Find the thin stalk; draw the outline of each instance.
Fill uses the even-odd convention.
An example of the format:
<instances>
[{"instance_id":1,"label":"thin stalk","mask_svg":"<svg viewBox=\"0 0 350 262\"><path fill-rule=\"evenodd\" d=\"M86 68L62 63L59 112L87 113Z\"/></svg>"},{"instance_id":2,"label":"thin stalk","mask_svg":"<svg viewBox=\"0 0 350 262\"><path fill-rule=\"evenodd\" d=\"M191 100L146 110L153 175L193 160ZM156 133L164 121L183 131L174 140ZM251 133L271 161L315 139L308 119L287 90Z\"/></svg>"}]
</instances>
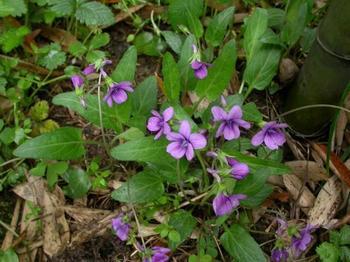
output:
<instances>
[{"instance_id":1,"label":"thin stalk","mask_svg":"<svg viewBox=\"0 0 350 262\"><path fill-rule=\"evenodd\" d=\"M0 225L2 226L7 230L13 234L14 236L18 238L19 236L11 227L1 220L0 221Z\"/></svg>"},{"instance_id":2,"label":"thin stalk","mask_svg":"<svg viewBox=\"0 0 350 262\"><path fill-rule=\"evenodd\" d=\"M184 198L185 197L186 197L184 190L183 185L182 177L180 167L180 160L177 160L176 169L177 176L178 180L178 184L181 192Z\"/></svg>"},{"instance_id":3,"label":"thin stalk","mask_svg":"<svg viewBox=\"0 0 350 262\"><path fill-rule=\"evenodd\" d=\"M104 131L102 115L102 111L101 96L101 86L102 76L103 75L99 74L98 85L98 101L99 115L99 119L101 130L102 137L105 149L107 150L108 147L107 144Z\"/></svg>"},{"instance_id":4,"label":"thin stalk","mask_svg":"<svg viewBox=\"0 0 350 262\"><path fill-rule=\"evenodd\" d=\"M202 173L203 180L202 178L204 185L204 191L209 185L209 179L207 175L207 172L205 164L203 159L200 153L198 152L196 152L196 155L199 161L202 168L203 174Z\"/></svg>"},{"instance_id":5,"label":"thin stalk","mask_svg":"<svg viewBox=\"0 0 350 262\"><path fill-rule=\"evenodd\" d=\"M9 160L1 164L0 163L0 167L2 167L14 162L16 162L22 159L20 158L15 158L10 160Z\"/></svg>"},{"instance_id":6,"label":"thin stalk","mask_svg":"<svg viewBox=\"0 0 350 262\"><path fill-rule=\"evenodd\" d=\"M313 108L323 108L321 107L332 108L342 110L348 113L350 113L350 110L346 108L340 106L328 104L312 104L314 105L309 105L296 108L288 111L279 115L279 117L283 117L292 113L303 110Z\"/></svg>"}]
</instances>

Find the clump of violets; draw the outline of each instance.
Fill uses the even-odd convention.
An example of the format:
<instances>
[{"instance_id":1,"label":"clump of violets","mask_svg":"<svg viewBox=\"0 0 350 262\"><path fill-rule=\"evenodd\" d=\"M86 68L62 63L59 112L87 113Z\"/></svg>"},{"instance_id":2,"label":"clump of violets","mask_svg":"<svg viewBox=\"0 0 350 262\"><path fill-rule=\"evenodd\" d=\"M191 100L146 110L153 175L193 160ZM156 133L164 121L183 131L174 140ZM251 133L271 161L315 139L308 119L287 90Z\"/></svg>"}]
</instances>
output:
<instances>
[{"instance_id":1,"label":"clump of violets","mask_svg":"<svg viewBox=\"0 0 350 262\"><path fill-rule=\"evenodd\" d=\"M113 106L113 102L117 104L121 104L125 102L128 98L127 92L134 92L131 82L125 81L123 82L117 83L113 83L111 84L105 97L104 96L104 101L106 101L109 107L112 107Z\"/></svg>"},{"instance_id":2,"label":"clump of violets","mask_svg":"<svg viewBox=\"0 0 350 262\"><path fill-rule=\"evenodd\" d=\"M240 137L240 128L248 129L252 126L248 122L242 119L243 114L241 109L238 105L234 105L228 113L222 108L218 106L214 106L211 110L213 117L214 122L216 122L220 123L219 127L216 133L216 137L219 137L223 135L226 140L231 140L236 139Z\"/></svg>"},{"instance_id":3,"label":"clump of violets","mask_svg":"<svg viewBox=\"0 0 350 262\"><path fill-rule=\"evenodd\" d=\"M312 232L316 228L313 226L308 224L303 228L299 228L295 225L288 225L288 222L282 219L277 219L278 225L276 232L276 239L275 246L271 253L271 260L275 262L282 262L286 261L291 254L295 259L299 257L303 251L307 250L308 247L312 240Z\"/></svg>"},{"instance_id":4,"label":"clump of violets","mask_svg":"<svg viewBox=\"0 0 350 262\"><path fill-rule=\"evenodd\" d=\"M232 158L228 157L227 156L227 161L231 169L230 173L233 178L237 180L241 180L245 178L249 173L249 168L247 164L238 162L238 161Z\"/></svg>"},{"instance_id":5,"label":"clump of violets","mask_svg":"<svg viewBox=\"0 0 350 262\"><path fill-rule=\"evenodd\" d=\"M262 129L253 137L251 141L252 145L257 146L258 146L264 143L269 149L274 150L278 149L281 146L286 142L286 139L282 129L287 127L289 126L285 124L281 124L274 121L266 123L265 123Z\"/></svg>"},{"instance_id":6,"label":"clump of violets","mask_svg":"<svg viewBox=\"0 0 350 262\"><path fill-rule=\"evenodd\" d=\"M115 232L117 236L121 241L125 241L128 239L129 231L131 226L126 221L126 216L125 216L122 214L116 218L112 219L112 227Z\"/></svg>"},{"instance_id":7,"label":"clump of violets","mask_svg":"<svg viewBox=\"0 0 350 262\"><path fill-rule=\"evenodd\" d=\"M171 143L167 147L167 151L170 155L176 159L179 159L186 155L187 160L192 160L194 156L194 150L201 149L205 148L207 143L206 139L203 134L197 133L191 133L191 127L188 121L185 120L181 122L179 132L177 133L173 132L167 133L167 138Z\"/></svg>"},{"instance_id":8,"label":"clump of violets","mask_svg":"<svg viewBox=\"0 0 350 262\"><path fill-rule=\"evenodd\" d=\"M196 46L194 45L192 46L193 52L193 54L191 63L191 67L194 71L194 74L196 78L201 80L207 77L208 73L208 67L212 66L211 65L211 64L203 62L200 59L200 53Z\"/></svg>"},{"instance_id":9,"label":"clump of violets","mask_svg":"<svg viewBox=\"0 0 350 262\"><path fill-rule=\"evenodd\" d=\"M216 216L220 216L227 215L231 213L232 213L233 209L237 208L240 204L240 200L246 199L248 197L247 196L243 194L239 194L227 196L227 195L221 193L216 196L213 201L213 208L216 215Z\"/></svg>"},{"instance_id":10,"label":"clump of violets","mask_svg":"<svg viewBox=\"0 0 350 262\"><path fill-rule=\"evenodd\" d=\"M171 132L171 128L169 124L168 123L172 118L174 114L174 110L173 107L168 107L168 108L164 110L164 112L160 114L156 111L152 110L152 115L153 116L148 119L147 129L152 132L157 132L156 136L155 134L155 139L159 139L164 133L166 135Z\"/></svg>"}]
</instances>

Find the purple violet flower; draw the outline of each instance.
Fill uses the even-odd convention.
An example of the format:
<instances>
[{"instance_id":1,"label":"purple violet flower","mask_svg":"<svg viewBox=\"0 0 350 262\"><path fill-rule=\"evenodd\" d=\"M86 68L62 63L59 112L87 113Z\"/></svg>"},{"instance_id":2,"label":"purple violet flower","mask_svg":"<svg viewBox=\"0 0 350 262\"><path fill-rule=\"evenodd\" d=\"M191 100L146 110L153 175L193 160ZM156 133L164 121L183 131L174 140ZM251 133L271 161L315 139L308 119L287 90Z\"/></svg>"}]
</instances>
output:
<instances>
[{"instance_id":1,"label":"purple violet flower","mask_svg":"<svg viewBox=\"0 0 350 262\"><path fill-rule=\"evenodd\" d=\"M71 77L71 81L75 89L77 89L83 86L84 82L84 79L79 75L74 75Z\"/></svg>"},{"instance_id":2,"label":"purple violet flower","mask_svg":"<svg viewBox=\"0 0 350 262\"><path fill-rule=\"evenodd\" d=\"M300 231L300 233L299 237L292 237L292 243L291 245L297 257L300 256L301 252L306 250L308 246L311 242L313 237L312 237L311 233L315 228L314 226L307 224L305 228Z\"/></svg>"},{"instance_id":3,"label":"purple violet flower","mask_svg":"<svg viewBox=\"0 0 350 262\"><path fill-rule=\"evenodd\" d=\"M169 261L168 253L172 252L171 251L169 248L159 247L160 246L156 246L152 248L153 254L151 260L153 262L165 262Z\"/></svg>"},{"instance_id":4,"label":"purple violet flower","mask_svg":"<svg viewBox=\"0 0 350 262\"><path fill-rule=\"evenodd\" d=\"M287 250L284 248L276 248L272 250L271 256L271 260L274 262L278 262L287 261L289 255Z\"/></svg>"},{"instance_id":5,"label":"purple violet flower","mask_svg":"<svg viewBox=\"0 0 350 262\"><path fill-rule=\"evenodd\" d=\"M124 222L123 219L123 215L119 215L117 218L113 219L112 220L112 226L118 238L122 241L126 241L128 239L129 229L130 231L130 226L129 224Z\"/></svg>"},{"instance_id":6,"label":"purple violet flower","mask_svg":"<svg viewBox=\"0 0 350 262\"><path fill-rule=\"evenodd\" d=\"M237 105L234 105L228 113L224 111L224 109L220 107L216 106L212 107L211 111L215 122L221 122L221 123L216 133L216 137L223 135L226 140L230 140L239 138L240 136L240 127L242 127L246 129L249 129L251 125L247 122L242 119L242 112L241 108Z\"/></svg>"},{"instance_id":7,"label":"purple violet flower","mask_svg":"<svg viewBox=\"0 0 350 262\"><path fill-rule=\"evenodd\" d=\"M167 134L167 139L172 142L167 146L167 152L176 159L181 159L185 154L188 161L192 160L194 156L194 149L201 149L205 147L207 143L206 138L202 134L198 133L191 133L191 128L189 122L185 120L181 122L180 126L179 133L171 132Z\"/></svg>"},{"instance_id":8,"label":"purple violet flower","mask_svg":"<svg viewBox=\"0 0 350 262\"><path fill-rule=\"evenodd\" d=\"M173 107L168 107L168 108L164 110L162 114L161 114L156 111L152 110L152 114L153 116L148 119L147 129L152 132L157 132L156 136L155 134L155 139L159 139L161 135L170 133L171 131L170 125L167 122L172 118L174 114L174 110Z\"/></svg>"},{"instance_id":9,"label":"purple violet flower","mask_svg":"<svg viewBox=\"0 0 350 262\"><path fill-rule=\"evenodd\" d=\"M91 64L87 66L82 72L85 76L89 75L96 72L95 66L92 64Z\"/></svg>"},{"instance_id":10,"label":"purple violet flower","mask_svg":"<svg viewBox=\"0 0 350 262\"><path fill-rule=\"evenodd\" d=\"M263 142L269 149L273 150L277 149L281 146L286 142L285 136L282 130L280 129L285 128L289 126L286 124L279 124L274 121L265 124L263 128L255 135L254 136L251 141L252 145L257 146L261 145Z\"/></svg>"},{"instance_id":11,"label":"purple violet flower","mask_svg":"<svg viewBox=\"0 0 350 262\"><path fill-rule=\"evenodd\" d=\"M219 194L214 198L213 203L213 208L216 215L217 216L221 216L226 215L231 213L233 209L237 208L240 204L240 200L246 199L247 196L243 194L239 194L228 196L224 194Z\"/></svg>"},{"instance_id":12,"label":"purple violet flower","mask_svg":"<svg viewBox=\"0 0 350 262\"><path fill-rule=\"evenodd\" d=\"M207 68L211 66L211 64L199 61L200 60L196 59L192 61L191 66L194 71L194 74L197 79L203 79L207 77L208 72Z\"/></svg>"},{"instance_id":13,"label":"purple violet flower","mask_svg":"<svg viewBox=\"0 0 350 262\"><path fill-rule=\"evenodd\" d=\"M109 89L107 94L104 98L104 101L106 101L109 107L112 107L114 101L117 104L121 104L125 102L127 100L128 96L127 97L127 92L133 92L132 84L130 82L124 81L126 82L114 83L112 84Z\"/></svg>"},{"instance_id":14,"label":"purple violet flower","mask_svg":"<svg viewBox=\"0 0 350 262\"><path fill-rule=\"evenodd\" d=\"M238 161L232 158L226 157L228 163L231 168L231 172L230 172L233 178L234 178L237 180L241 180L245 178L249 173L249 168L247 164L238 162Z\"/></svg>"}]
</instances>

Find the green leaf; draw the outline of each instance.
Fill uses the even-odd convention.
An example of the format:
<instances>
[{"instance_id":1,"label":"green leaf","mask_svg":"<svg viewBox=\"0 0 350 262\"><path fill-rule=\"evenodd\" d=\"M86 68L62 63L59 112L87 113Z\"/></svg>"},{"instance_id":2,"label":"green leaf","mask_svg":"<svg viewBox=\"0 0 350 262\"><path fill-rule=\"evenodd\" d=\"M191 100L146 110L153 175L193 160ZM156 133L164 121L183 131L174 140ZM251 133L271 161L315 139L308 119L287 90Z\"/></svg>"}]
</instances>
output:
<instances>
[{"instance_id":1,"label":"green leaf","mask_svg":"<svg viewBox=\"0 0 350 262\"><path fill-rule=\"evenodd\" d=\"M50 0L51 9L56 15L58 17L68 16L73 15L73 14L75 10L76 0Z\"/></svg>"},{"instance_id":2,"label":"green leaf","mask_svg":"<svg viewBox=\"0 0 350 262\"><path fill-rule=\"evenodd\" d=\"M245 104L242 109L243 109L243 116L244 120L253 122L258 123L260 123L263 119L262 115L258 109L255 103L254 102L250 102L250 103Z\"/></svg>"},{"instance_id":3,"label":"green leaf","mask_svg":"<svg viewBox=\"0 0 350 262\"><path fill-rule=\"evenodd\" d=\"M183 42L182 44L182 39L179 34L176 33L172 31L162 31L161 33L164 38L166 42L171 48L175 53L179 54L181 53L181 49Z\"/></svg>"},{"instance_id":4,"label":"green leaf","mask_svg":"<svg viewBox=\"0 0 350 262\"><path fill-rule=\"evenodd\" d=\"M224 38L228 28L232 25L233 20L233 16L235 9L234 7L230 7L221 12L215 16L213 18L210 22L206 31L205 38L207 42L211 45L215 47L221 45L222 42Z\"/></svg>"},{"instance_id":5,"label":"green leaf","mask_svg":"<svg viewBox=\"0 0 350 262\"><path fill-rule=\"evenodd\" d=\"M46 67L50 71L55 69L59 66L65 63L66 59L66 55L65 54L61 49L60 45L56 43L51 43L53 44L48 45L40 49L41 55L39 59L38 58L38 63L42 66Z\"/></svg>"},{"instance_id":6,"label":"green leaf","mask_svg":"<svg viewBox=\"0 0 350 262\"><path fill-rule=\"evenodd\" d=\"M259 49L252 60L248 62L246 69L245 69L243 78L249 85L249 86L258 90L262 90L268 86L271 82L274 76L276 75L281 55L281 51L278 47L270 45L264 45Z\"/></svg>"},{"instance_id":7,"label":"green leaf","mask_svg":"<svg viewBox=\"0 0 350 262\"><path fill-rule=\"evenodd\" d=\"M119 138L127 140L127 141L132 140L138 139L144 137L144 133L139 129L134 127L131 127L122 133L117 136L117 138Z\"/></svg>"},{"instance_id":8,"label":"green leaf","mask_svg":"<svg viewBox=\"0 0 350 262\"><path fill-rule=\"evenodd\" d=\"M181 237L179 233L175 230L171 230L168 235L169 240L172 242L177 243L181 241Z\"/></svg>"},{"instance_id":9,"label":"green leaf","mask_svg":"<svg viewBox=\"0 0 350 262\"><path fill-rule=\"evenodd\" d=\"M350 227L349 225L345 225L345 227L344 225L340 231L340 244L343 245L350 245Z\"/></svg>"},{"instance_id":10,"label":"green leaf","mask_svg":"<svg viewBox=\"0 0 350 262\"><path fill-rule=\"evenodd\" d=\"M53 104L58 105L64 106L77 113L94 124L100 126L99 110L98 103L98 99L97 95L91 95L89 94L84 97L86 102L86 108L83 107L80 102L80 98L73 92L67 92L56 95L53 99ZM102 119L104 127L119 130L120 123L125 123L129 120L131 109L131 104L129 100L121 105L114 105L110 108L102 99L101 103L102 109Z\"/></svg>"},{"instance_id":11,"label":"green leaf","mask_svg":"<svg viewBox=\"0 0 350 262\"><path fill-rule=\"evenodd\" d=\"M91 186L91 182L90 182L88 174L83 170L79 168L75 169L71 169L67 171L66 179L68 183L68 186L64 188L64 189L68 196L69 196L74 199L81 198L85 196L89 190Z\"/></svg>"},{"instance_id":12,"label":"green leaf","mask_svg":"<svg viewBox=\"0 0 350 262\"><path fill-rule=\"evenodd\" d=\"M36 167L33 168L29 171L32 176L44 177L43 176L45 175L46 171L46 167L47 167L45 163L41 162L37 164Z\"/></svg>"},{"instance_id":13,"label":"green leaf","mask_svg":"<svg viewBox=\"0 0 350 262\"><path fill-rule=\"evenodd\" d=\"M176 165L175 160L166 152L166 148L168 143L165 139L156 140L152 137L146 137L135 140L129 141L124 144L119 145L113 148L111 152L112 157L119 160L126 161L151 162L159 165L168 167L172 167L173 170Z\"/></svg>"},{"instance_id":14,"label":"green leaf","mask_svg":"<svg viewBox=\"0 0 350 262\"><path fill-rule=\"evenodd\" d=\"M11 128L7 127L0 133L0 141L6 145L8 145L12 143L14 141L15 137L15 132L16 132L15 128Z\"/></svg>"},{"instance_id":15,"label":"green leaf","mask_svg":"<svg viewBox=\"0 0 350 262\"><path fill-rule=\"evenodd\" d=\"M75 16L78 21L89 26L106 26L115 23L115 19L113 14L111 10L105 5L99 2L93 1L89 2L86 2L80 5L76 11Z\"/></svg>"},{"instance_id":16,"label":"green leaf","mask_svg":"<svg viewBox=\"0 0 350 262\"><path fill-rule=\"evenodd\" d=\"M89 64L93 64L97 61L100 60L104 60L106 57L106 53L104 51L98 50L89 50L86 55L86 59Z\"/></svg>"},{"instance_id":17,"label":"green leaf","mask_svg":"<svg viewBox=\"0 0 350 262\"><path fill-rule=\"evenodd\" d=\"M0 250L0 261L3 262L18 262L19 260L17 255L13 249L8 249L5 251Z\"/></svg>"},{"instance_id":18,"label":"green leaf","mask_svg":"<svg viewBox=\"0 0 350 262\"><path fill-rule=\"evenodd\" d=\"M128 48L128 49L123 55L118 64L114 70L111 75L111 77L115 82L128 81L133 81L135 76L136 67L137 59L137 52L136 47L132 46Z\"/></svg>"},{"instance_id":19,"label":"green leaf","mask_svg":"<svg viewBox=\"0 0 350 262\"><path fill-rule=\"evenodd\" d=\"M26 4L24 0L1 0L0 3L0 17L3 17L11 15L12 16L20 16L23 14L27 13L27 8Z\"/></svg>"},{"instance_id":20,"label":"green leaf","mask_svg":"<svg viewBox=\"0 0 350 262\"><path fill-rule=\"evenodd\" d=\"M222 149L225 153L241 162L245 163L254 171L261 169L263 169L267 172L269 172L269 175L280 175L287 174L291 172L290 168L285 165L275 161L267 160L245 155L237 151L230 148L225 144Z\"/></svg>"},{"instance_id":21,"label":"green leaf","mask_svg":"<svg viewBox=\"0 0 350 262\"><path fill-rule=\"evenodd\" d=\"M346 262L350 261L350 248L347 246L341 246L340 249L340 255L341 261L346 261Z\"/></svg>"},{"instance_id":22,"label":"green leaf","mask_svg":"<svg viewBox=\"0 0 350 262\"><path fill-rule=\"evenodd\" d=\"M157 85L156 78L153 76L149 76L151 77L146 78L135 90L131 95L133 112L132 110L132 115L143 115L147 116L149 115L151 110L156 106L157 102Z\"/></svg>"},{"instance_id":23,"label":"green leaf","mask_svg":"<svg viewBox=\"0 0 350 262\"><path fill-rule=\"evenodd\" d=\"M174 102L178 102L180 94L181 87L179 79L180 79L180 73L175 61L173 57L170 53L167 52L163 57L162 72L164 80L164 90L166 95L169 100Z\"/></svg>"},{"instance_id":24,"label":"green leaf","mask_svg":"<svg viewBox=\"0 0 350 262\"><path fill-rule=\"evenodd\" d=\"M246 56L248 63L250 62L261 45L260 39L263 35L267 29L268 23L268 15L266 10L265 9L257 8L254 12L246 21L246 29L244 35L244 44L243 42L244 49L246 53Z\"/></svg>"},{"instance_id":25,"label":"green leaf","mask_svg":"<svg viewBox=\"0 0 350 262\"><path fill-rule=\"evenodd\" d=\"M30 29L26 26L22 26L18 28L11 28L10 30L3 32L1 36L0 37L0 44L4 53L7 53L11 51L22 44L25 36L30 33Z\"/></svg>"},{"instance_id":26,"label":"green leaf","mask_svg":"<svg viewBox=\"0 0 350 262\"><path fill-rule=\"evenodd\" d=\"M138 52L138 53L143 54L150 56L159 56L163 52L166 47L165 43L163 42L161 38L149 32L140 32L135 38L133 42Z\"/></svg>"},{"instance_id":27,"label":"green leaf","mask_svg":"<svg viewBox=\"0 0 350 262\"><path fill-rule=\"evenodd\" d=\"M323 242L321 245L316 248L316 251L319 256L320 256L320 260L323 262L339 262L340 252L339 248L332 244L328 242Z\"/></svg>"},{"instance_id":28,"label":"green leaf","mask_svg":"<svg viewBox=\"0 0 350 262\"><path fill-rule=\"evenodd\" d=\"M182 85L185 91L186 90L192 90L195 85L197 81L191 68L190 64L190 60L193 54L192 47L192 45L196 43L196 41L193 35L189 35L186 39L182 47L180 57L178 62L178 66L180 73Z\"/></svg>"},{"instance_id":29,"label":"green leaf","mask_svg":"<svg viewBox=\"0 0 350 262\"><path fill-rule=\"evenodd\" d=\"M59 162L55 163L52 163L48 164L47 168L47 172L46 174L49 187L52 188L56 183L58 179L58 175L63 175L66 171L68 169L68 165L67 162Z\"/></svg>"},{"instance_id":30,"label":"green leaf","mask_svg":"<svg viewBox=\"0 0 350 262\"><path fill-rule=\"evenodd\" d=\"M303 0L295 0L293 1L289 1L288 4L286 14L286 21L281 33L281 39L291 48L298 40L303 33L306 25L308 8L307 3Z\"/></svg>"},{"instance_id":31,"label":"green leaf","mask_svg":"<svg viewBox=\"0 0 350 262\"><path fill-rule=\"evenodd\" d=\"M117 201L131 203L145 203L153 201L159 199L163 195L164 191L164 187L159 177L148 171L143 171L133 176L119 188L112 193L112 198Z\"/></svg>"},{"instance_id":32,"label":"green leaf","mask_svg":"<svg viewBox=\"0 0 350 262\"><path fill-rule=\"evenodd\" d=\"M316 38L317 32L317 28L305 28L301 39L300 41L300 45L301 47L304 52L309 52L311 48L311 47L314 42Z\"/></svg>"},{"instance_id":33,"label":"green leaf","mask_svg":"<svg viewBox=\"0 0 350 262\"><path fill-rule=\"evenodd\" d=\"M269 28L268 28L264 34L262 36L260 40L262 43L267 44L275 45L283 47L283 44L279 36Z\"/></svg>"},{"instance_id":34,"label":"green leaf","mask_svg":"<svg viewBox=\"0 0 350 262\"><path fill-rule=\"evenodd\" d=\"M170 4L168 10L168 15L170 22L175 29L177 26L182 25L188 27L191 32L198 38L203 35L203 28L201 23L199 19L203 12L203 0L193 0L189 1L177 0L173 0Z\"/></svg>"},{"instance_id":35,"label":"green leaf","mask_svg":"<svg viewBox=\"0 0 350 262\"><path fill-rule=\"evenodd\" d=\"M204 79L198 82L195 90L200 97L205 97L209 100L212 101L217 99L228 85L231 78L234 72L237 55L235 41L231 40L224 46L218 58L214 61L213 65L209 68L208 72L208 76Z\"/></svg>"},{"instance_id":36,"label":"green leaf","mask_svg":"<svg viewBox=\"0 0 350 262\"><path fill-rule=\"evenodd\" d=\"M220 240L224 248L230 255L232 257L237 261L242 262L263 262L267 261L265 257L263 252L259 246L246 230L237 224L232 226L229 230L225 230L225 233L221 236Z\"/></svg>"},{"instance_id":37,"label":"green leaf","mask_svg":"<svg viewBox=\"0 0 350 262\"><path fill-rule=\"evenodd\" d=\"M83 143L81 129L69 127L63 127L65 128L60 128L50 133L47 133L32 139L25 142L16 149L13 153L15 156L23 158L41 159L52 160L66 160L77 159L84 155L85 151Z\"/></svg>"},{"instance_id":38,"label":"green leaf","mask_svg":"<svg viewBox=\"0 0 350 262\"><path fill-rule=\"evenodd\" d=\"M170 215L168 225L175 229L180 235L180 241L176 242L170 240L169 246L171 249L175 249L179 244L187 239L191 234L195 227L197 223L196 219L192 216L192 214L184 210L180 210Z\"/></svg>"},{"instance_id":39,"label":"green leaf","mask_svg":"<svg viewBox=\"0 0 350 262\"><path fill-rule=\"evenodd\" d=\"M283 26L285 18L285 11L279 8L268 8L267 10L266 8L268 15L268 26L271 27L279 29Z\"/></svg>"},{"instance_id":40,"label":"green leaf","mask_svg":"<svg viewBox=\"0 0 350 262\"><path fill-rule=\"evenodd\" d=\"M77 41L73 43L69 46L69 51L73 56L81 58L79 57L83 56L86 53L87 49L81 42Z\"/></svg>"},{"instance_id":41,"label":"green leaf","mask_svg":"<svg viewBox=\"0 0 350 262\"><path fill-rule=\"evenodd\" d=\"M102 47L106 45L110 42L110 37L108 33L102 33L94 35L94 36L91 40L89 44L89 48L92 49L97 49Z\"/></svg>"}]
</instances>

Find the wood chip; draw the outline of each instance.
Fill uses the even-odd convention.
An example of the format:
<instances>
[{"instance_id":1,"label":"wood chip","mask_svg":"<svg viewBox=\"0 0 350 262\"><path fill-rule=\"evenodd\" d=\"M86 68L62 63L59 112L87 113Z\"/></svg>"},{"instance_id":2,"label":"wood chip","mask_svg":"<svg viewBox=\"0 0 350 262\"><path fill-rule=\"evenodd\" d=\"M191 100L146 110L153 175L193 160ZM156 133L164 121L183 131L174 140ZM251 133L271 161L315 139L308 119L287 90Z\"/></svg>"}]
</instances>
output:
<instances>
[{"instance_id":1,"label":"wood chip","mask_svg":"<svg viewBox=\"0 0 350 262\"><path fill-rule=\"evenodd\" d=\"M283 178L284 183L288 191L291 195L294 200L299 202L297 202L297 204L302 210L305 214L307 214L314 204L315 198L313 194L311 192L305 185L303 188L303 184L302 182L297 176L293 175L284 175Z\"/></svg>"},{"instance_id":2,"label":"wood chip","mask_svg":"<svg viewBox=\"0 0 350 262\"><path fill-rule=\"evenodd\" d=\"M315 203L313 207L309 212L309 216L308 223L314 225L318 226L327 227L335 215L339 206L341 202L341 183L337 177L338 176L333 176L328 180L319 193L316 199Z\"/></svg>"}]
</instances>

